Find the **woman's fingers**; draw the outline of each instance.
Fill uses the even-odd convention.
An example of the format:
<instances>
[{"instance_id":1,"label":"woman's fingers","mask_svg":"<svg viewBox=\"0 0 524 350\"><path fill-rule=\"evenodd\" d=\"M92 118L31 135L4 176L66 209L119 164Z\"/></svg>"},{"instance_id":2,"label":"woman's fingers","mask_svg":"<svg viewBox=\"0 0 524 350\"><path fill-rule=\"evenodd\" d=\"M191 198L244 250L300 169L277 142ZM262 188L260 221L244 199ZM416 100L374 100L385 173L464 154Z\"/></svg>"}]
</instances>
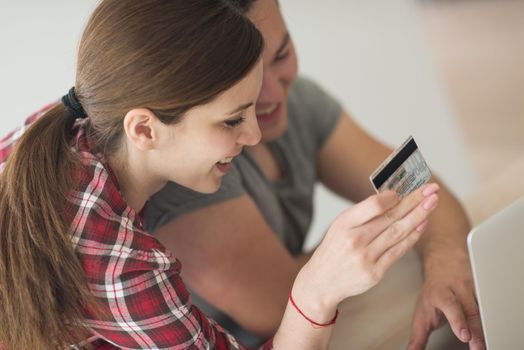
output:
<instances>
[{"instance_id":1,"label":"woman's fingers","mask_svg":"<svg viewBox=\"0 0 524 350\"><path fill-rule=\"evenodd\" d=\"M431 183L423 186L406 197L397 205L392 208L384 214L384 216L390 224L399 220L406 216L410 212L422 201L426 198L437 192L439 189L439 185L436 183Z\"/></svg>"},{"instance_id":2,"label":"woman's fingers","mask_svg":"<svg viewBox=\"0 0 524 350\"><path fill-rule=\"evenodd\" d=\"M333 223L322 242L308 263L311 269L321 271L318 275L329 280L335 279L341 284L332 284L335 293L345 297L362 293L377 283L386 269L416 243L425 227L428 215L439 199L435 192L439 190L437 184L429 184L400 200L396 193L389 191L372 196L349 209L340 215ZM336 272L335 276L344 276L344 278L332 276L331 269ZM345 290L335 290L336 285Z\"/></svg>"},{"instance_id":3,"label":"woman's fingers","mask_svg":"<svg viewBox=\"0 0 524 350\"><path fill-rule=\"evenodd\" d=\"M342 223L345 227L354 228L361 226L382 215L400 202L400 198L395 191L387 191L371 196L356 204L342 213L340 217Z\"/></svg>"},{"instance_id":4,"label":"woman's fingers","mask_svg":"<svg viewBox=\"0 0 524 350\"><path fill-rule=\"evenodd\" d=\"M396 222L402 219L419 205L421 201L438 191L439 187L437 183L431 183L420 188L401 200L399 203L367 223L363 225L359 230L365 236L360 240L364 244L369 244L376 239L389 227L396 224Z\"/></svg>"},{"instance_id":5,"label":"woman's fingers","mask_svg":"<svg viewBox=\"0 0 524 350\"><path fill-rule=\"evenodd\" d=\"M429 214L438 205L438 195L434 193L427 197L416 207L404 217L391 225L380 235L376 239L372 241L368 247L371 260L376 259L378 266L388 267L414 245L426 228Z\"/></svg>"},{"instance_id":6,"label":"woman's fingers","mask_svg":"<svg viewBox=\"0 0 524 350\"><path fill-rule=\"evenodd\" d=\"M407 253L418 241L424 232L424 230L419 231L414 229L406 238L397 244L392 247L383 254L380 257L376 263L375 268L383 274L397 261Z\"/></svg>"}]
</instances>

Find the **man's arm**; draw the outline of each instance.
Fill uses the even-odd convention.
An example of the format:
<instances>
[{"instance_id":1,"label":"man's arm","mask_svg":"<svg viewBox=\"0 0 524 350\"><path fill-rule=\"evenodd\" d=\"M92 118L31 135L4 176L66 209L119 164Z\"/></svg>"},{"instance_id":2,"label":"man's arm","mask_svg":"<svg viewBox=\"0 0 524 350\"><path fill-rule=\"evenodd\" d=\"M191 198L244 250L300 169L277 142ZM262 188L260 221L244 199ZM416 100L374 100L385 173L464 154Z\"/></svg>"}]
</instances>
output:
<instances>
[{"instance_id":1,"label":"man's arm","mask_svg":"<svg viewBox=\"0 0 524 350\"><path fill-rule=\"evenodd\" d=\"M411 349L422 349L431 331L442 325L445 320L442 315L446 317L457 337L463 341L469 341L473 349L483 349L483 340L479 314L475 299L474 288L466 245L466 237L470 227L467 217L461 205L438 179L432 179L441 185L440 204L429 220L427 232L417 244L417 249L423 259L425 276L425 281L415 312L411 339L410 343ZM371 137L352 120L346 112L342 112L339 122L333 133L321 149L317 158L317 168L320 179L329 189L350 200L359 201L372 194L373 190L368 180L369 174L393 151Z\"/></svg>"},{"instance_id":2,"label":"man's arm","mask_svg":"<svg viewBox=\"0 0 524 350\"><path fill-rule=\"evenodd\" d=\"M265 221L253 200L247 194L230 200L194 211L176 218L160 228L155 235L182 262L184 279L188 285L207 301L226 313L247 330L262 336L270 336L275 332L282 318L293 282L298 272L308 259L300 257L295 259L286 249Z\"/></svg>"}]
</instances>

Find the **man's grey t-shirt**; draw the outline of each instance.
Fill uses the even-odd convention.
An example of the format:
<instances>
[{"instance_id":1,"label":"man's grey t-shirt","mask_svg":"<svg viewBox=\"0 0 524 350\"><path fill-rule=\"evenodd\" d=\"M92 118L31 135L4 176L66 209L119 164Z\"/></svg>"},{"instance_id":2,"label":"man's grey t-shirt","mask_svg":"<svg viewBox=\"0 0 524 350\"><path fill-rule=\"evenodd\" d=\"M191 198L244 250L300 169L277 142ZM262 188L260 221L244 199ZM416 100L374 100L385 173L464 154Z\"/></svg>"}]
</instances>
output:
<instances>
[{"instance_id":1,"label":"man's grey t-shirt","mask_svg":"<svg viewBox=\"0 0 524 350\"><path fill-rule=\"evenodd\" d=\"M223 178L221 188L216 193L210 194L199 193L174 183L169 183L159 192L151 198L144 213L144 223L149 232L153 232L159 227L180 215L204 207L231 199L246 193L254 200L266 221L293 256L300 253L311 223L313 208L313 196L314 186L317 180L316 167L316 157L319 150L334 129L341 113L341 105L327 94L320 87L310 80L299 77L293 82L288 99L288 128L281 138L267 144L283 170L283 178L276 182L268 180L252 158L245 151L235 158L231 171ZM253 344L253 339L249 339L222 314L199 298L193 292L192 297L195 304L236 336L247 345ZM235 220L233 216L226 220Z\"/></svg>"}]
</instances>

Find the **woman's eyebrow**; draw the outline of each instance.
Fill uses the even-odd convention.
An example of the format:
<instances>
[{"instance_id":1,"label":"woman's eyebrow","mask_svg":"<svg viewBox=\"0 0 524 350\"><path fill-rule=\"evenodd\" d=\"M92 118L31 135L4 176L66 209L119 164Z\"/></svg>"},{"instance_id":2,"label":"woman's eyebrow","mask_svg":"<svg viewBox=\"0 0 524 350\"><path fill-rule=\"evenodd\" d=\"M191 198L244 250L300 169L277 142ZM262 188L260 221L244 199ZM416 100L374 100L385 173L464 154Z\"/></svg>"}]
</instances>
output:
<instances>
[{"instance_id":1,"label":"woman's eyebrow","mask_svg":"<svg viewBox=\"0 0 524 350\"><path fill-rule=\"evenodd\" d=\"M228 113L227 114L227 115L231 115L246 109L253 105L253 102L251 102L241 105L234 110Z\"/></svg>"}]
</instances>

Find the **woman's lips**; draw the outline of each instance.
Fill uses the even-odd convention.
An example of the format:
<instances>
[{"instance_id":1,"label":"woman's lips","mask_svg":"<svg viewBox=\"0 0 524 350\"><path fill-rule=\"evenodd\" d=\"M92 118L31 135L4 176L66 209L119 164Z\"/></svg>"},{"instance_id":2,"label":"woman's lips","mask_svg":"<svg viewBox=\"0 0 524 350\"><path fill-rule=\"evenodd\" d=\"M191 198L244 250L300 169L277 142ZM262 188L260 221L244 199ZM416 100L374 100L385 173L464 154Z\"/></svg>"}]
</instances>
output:
<instances>
[{"instance_id":1,"label":"woman's lips","mask_svg":"<svg viewBox=\"0 0 524 350\"><path fill-rule=\"evenodd\" d=\"M225 174L226 173L231 169L231 165L234 158L240 154L240 150L238 153L233 156L229 157L227 157L216 163L216 166L220 171L221 172Z\"/></svg>"},{"instance_id":2,"label":"woman's lips","mask_svg":"<svg viewBox=\"0 0 524 350\"><path fill-rule=\"evenodd\" d=\"M217 161L216 166L220 171L221 172L225 174L231 169L232 164L230 163L218 163Z\"/></svg>"}]
</instances>

